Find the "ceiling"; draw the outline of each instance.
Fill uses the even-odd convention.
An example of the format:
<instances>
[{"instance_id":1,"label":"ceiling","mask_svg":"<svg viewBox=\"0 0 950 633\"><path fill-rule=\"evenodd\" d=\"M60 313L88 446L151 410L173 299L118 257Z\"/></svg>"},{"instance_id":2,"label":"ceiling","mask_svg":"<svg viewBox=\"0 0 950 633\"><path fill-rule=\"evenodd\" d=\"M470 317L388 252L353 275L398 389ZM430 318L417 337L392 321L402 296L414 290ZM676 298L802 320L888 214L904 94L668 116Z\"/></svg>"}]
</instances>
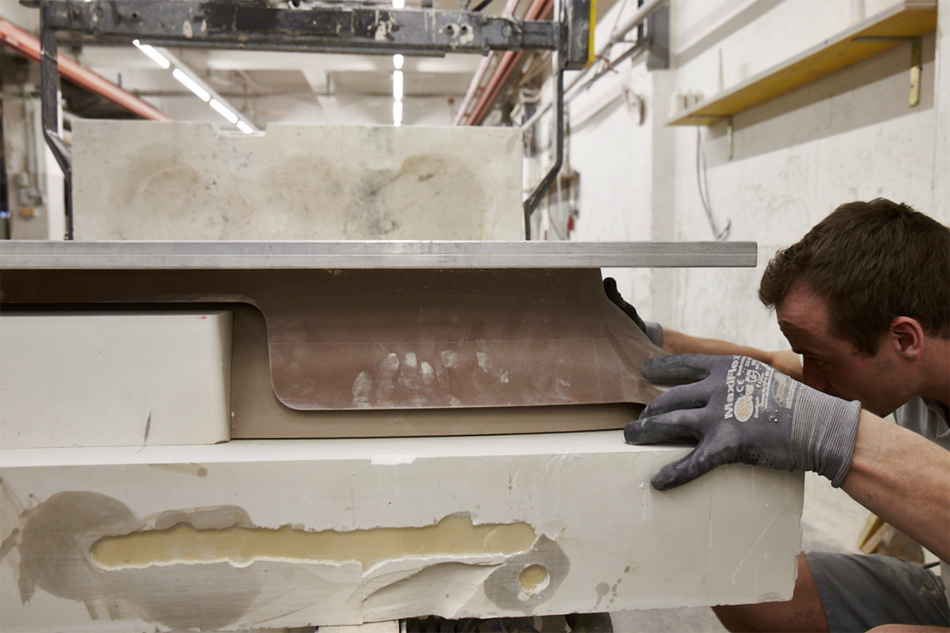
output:
<instances>
[{"instance_id":1,"label":"ceiling","mask_svg":"<svg viewBox=\"0 0 950 633\"><path fill-rule=\"evenodd\" d=\"M366 109L370 118L390 118L394 67L391 55L291 53L197 48L170 48L170 52L223 97L261 127L296 111L297 120L327 115L329 102L344 104L351 112L360 99L377 100L382 106ZM173 79L169 70L163 70L133 46L121 46L61 40L61 50L129 92L150 101L175 119L186 120L206 114L186 88ZM442 100L438 115L448 123L463 98L482 59L481 55L451 54L443 57L407 57L403 69L407 109L415 102ZM108 105L64 89L68 102L79 116L108 116ZM13 0L2 0L4 17L34 32L38 30L37 11L18 6L11 12ZM486 15L498 15L504 10L505 0L494 0L482 10ZM436 9L458 10L462 2L458 0L435 0ZM522 0L515 14L521 15L531 2ZM608 10L601 1L598 8L601 15ZM408 6L419 5L421 0L410 0Z\"/></svg>"}]
</instances>

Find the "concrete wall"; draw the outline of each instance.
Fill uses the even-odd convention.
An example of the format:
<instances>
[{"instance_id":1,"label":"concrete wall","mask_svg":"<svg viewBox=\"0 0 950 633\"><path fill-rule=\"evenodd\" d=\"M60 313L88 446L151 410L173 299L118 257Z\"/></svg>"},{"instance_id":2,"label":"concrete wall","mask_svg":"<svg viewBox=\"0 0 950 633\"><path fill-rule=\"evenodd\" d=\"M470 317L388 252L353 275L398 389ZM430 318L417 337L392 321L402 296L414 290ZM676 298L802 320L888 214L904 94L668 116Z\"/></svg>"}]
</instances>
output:
<instances>
[{"instance_id":1,"label":"concrete wall","mask_svg":"<svg viewBox=\"0 0 950 633\"><path fill-rule=\"evenodd\" d=\"M807 230L843 202L881 196L908 203L946 224L950 221L950 185L942 174L950 173L950 0L941 0L938 32L924 37L921 104L908 107L911 47L908 43L734 116L732 150L725 121L705 128L667 126L673 93L698 91L707 96L736 85L895 4L888 0L819 0L751 1L671 0L671 70L648 72L642 62L626 65L571 102L572 132L569 142L571 167L581 174L580 214L572 240L712 240L715 235L700 198L697 177L698 140L702 140L712 217L719 231L729 222L729 240L757 240L760 254L757 269L616 271L622 290L647 317L692 334L722 338L773 349L788 347L771 316L754 297L763 268L774 251L798 240ZM631 92L645 103L642 121L630 110ZM598 38L616 22L615 14L602 19Z\"/></svg>"}]
</instances>

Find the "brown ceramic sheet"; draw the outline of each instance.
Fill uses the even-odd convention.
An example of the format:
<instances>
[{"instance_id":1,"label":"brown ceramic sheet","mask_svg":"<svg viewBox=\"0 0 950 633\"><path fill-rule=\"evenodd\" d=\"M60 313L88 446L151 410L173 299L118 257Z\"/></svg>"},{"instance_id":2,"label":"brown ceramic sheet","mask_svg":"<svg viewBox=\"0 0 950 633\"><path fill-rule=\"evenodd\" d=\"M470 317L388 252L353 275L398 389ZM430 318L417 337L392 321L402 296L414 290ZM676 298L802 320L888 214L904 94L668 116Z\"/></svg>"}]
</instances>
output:
<instances>
[{"instance_id":1,"label":"brown ceramic sheet","mask_svg":"<svg viewBox=\"0 0 950 633\"><path fill-rule=\"evenodd\" d=\"M257 307L265 318L273 389L282 404L295 410L430 409L631 403L648 404L659 392L640 377L639 366L648 358L665 353L653 346L633 323L605 297L598 269L268 270L9 270L0 272L3 307L44 304L73 307L99 304L246 303Z\"/></svg>"}]
</instances>

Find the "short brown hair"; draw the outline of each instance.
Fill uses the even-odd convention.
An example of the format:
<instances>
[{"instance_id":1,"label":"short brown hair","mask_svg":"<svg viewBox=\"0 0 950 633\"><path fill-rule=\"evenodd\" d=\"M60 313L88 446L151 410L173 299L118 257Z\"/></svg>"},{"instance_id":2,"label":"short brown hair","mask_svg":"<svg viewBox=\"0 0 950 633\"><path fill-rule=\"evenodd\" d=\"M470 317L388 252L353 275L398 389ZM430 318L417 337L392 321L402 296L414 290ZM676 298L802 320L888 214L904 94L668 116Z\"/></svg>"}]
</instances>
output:
<instances>
[{"instance_id":1,"label":"short brown hair","mask_svg":"<svg viewBox=\"0 0 950 633\"><path fill-rule=\"evenodd\" d=\"M907 205L880 198L867 202L854 202L843 204L813 228L797 243L776 253L764 272L759 289L759 299L771 309L782 301L794 283L801 281L827 302L833 334L854 344L861 353L876 355L880 338L894 318L901 316L913 317L929 335L950 339L950 229Z\"/></svg>"}]
</instances>

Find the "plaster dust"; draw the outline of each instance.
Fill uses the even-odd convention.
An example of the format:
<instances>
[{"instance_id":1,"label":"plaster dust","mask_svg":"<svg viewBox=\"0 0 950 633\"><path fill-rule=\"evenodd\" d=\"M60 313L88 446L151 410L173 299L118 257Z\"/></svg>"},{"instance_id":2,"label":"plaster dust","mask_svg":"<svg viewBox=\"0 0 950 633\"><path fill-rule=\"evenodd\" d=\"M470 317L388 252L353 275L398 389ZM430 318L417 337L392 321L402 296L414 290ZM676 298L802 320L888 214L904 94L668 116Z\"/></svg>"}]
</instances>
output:
<instances>
[{"instance_id":1,"label":"plaster dust","mask_svg":"<svg viewBox=\"0 0 950 633\"><path fill-rule=\"evenodd\" d=\"M277 529L234 527L217 530L201 530L184 522L169 529L135 532L124 535L103 537L93 545L90 552L92 560L102 568L110 570L180 564L193 564L226 562L236 566L245 566L259 560L313 563L359 562L365 570L383 561L401 558L456 557L495 555L510 555L528 550L536 538L532 527L523 523L500 525L473 525L470 516L451 516L434 525L417 528L381 528L345 532L327 531L311 532L286 526ZM541 581L537 578L530 587L535 588ZM536 572L529 576L535 580Z\"/></svg>"}]
</instances>

